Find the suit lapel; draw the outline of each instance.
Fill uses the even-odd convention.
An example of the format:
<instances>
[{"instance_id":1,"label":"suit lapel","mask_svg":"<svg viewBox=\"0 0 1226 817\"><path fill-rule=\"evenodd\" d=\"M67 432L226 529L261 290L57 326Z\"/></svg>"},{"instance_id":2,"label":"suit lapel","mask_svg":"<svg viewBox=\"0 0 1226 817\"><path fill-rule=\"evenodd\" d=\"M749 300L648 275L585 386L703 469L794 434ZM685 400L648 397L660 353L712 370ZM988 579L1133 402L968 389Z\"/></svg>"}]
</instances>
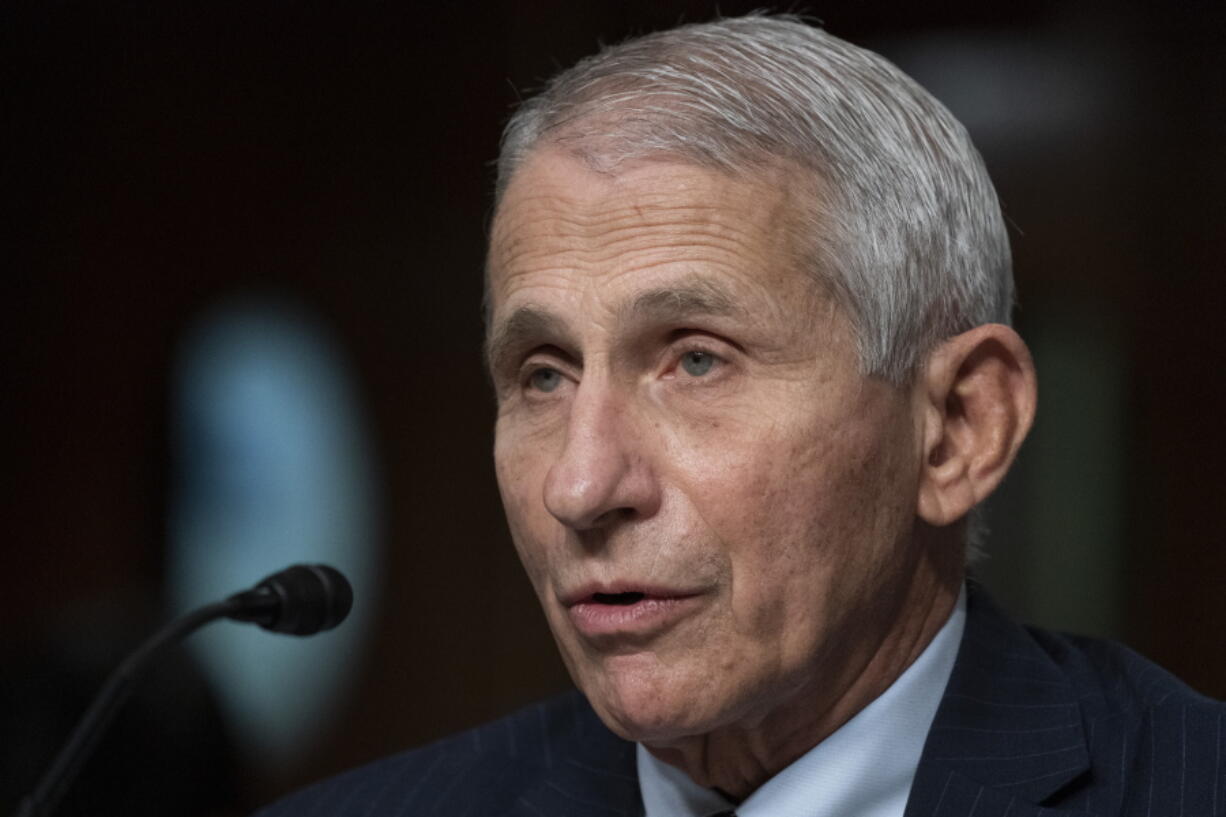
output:
<instances>
[{"instance_id":1,"label":"suit lapel","mask_svg":"<svg viewBox=\"0 0 1226 817\"><path fill-rule=\"evenodd\" d=\"M507 815L518 817L641 817L643 811L637 777L634 744L617 737L600 721L582 695L576 692L571 694L576 729L559 735L551 749L544 774L526 788L515 803L508 805Z\"/></svg>"},{"instance_id":2,"label":"suit lapel","mask_svg":"<svg viewBox=\"0 0 1226 817\"><path fill-rule=\"evenodd\" d=\"M1061 812L1039 806L1088 770L1090 761L1077 694L1057 664L1022 627L1005 617L973 583L968 589L968 621L955 666L926 743L906 811L906 817L988 817L1030 815L1042 810L1050 816Z\"/></svg>"}]
</instances>

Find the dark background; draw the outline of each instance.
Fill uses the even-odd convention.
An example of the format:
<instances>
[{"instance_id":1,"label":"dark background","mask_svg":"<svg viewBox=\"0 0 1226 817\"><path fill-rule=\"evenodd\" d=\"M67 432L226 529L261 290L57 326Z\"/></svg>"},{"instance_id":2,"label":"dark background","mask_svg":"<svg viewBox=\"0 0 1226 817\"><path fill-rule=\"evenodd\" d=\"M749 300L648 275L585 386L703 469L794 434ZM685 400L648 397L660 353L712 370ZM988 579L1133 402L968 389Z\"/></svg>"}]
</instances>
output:
<instances>
[{"instance_id":1,"label":"dark background","mask_svg":"<svg viewBox=\"0 0 1226 817\"><path fill-rule=\"evenodd\" d=\"M377 458L383 511L380 616L350 693L299 763L273 771L229 749L230 736L186 658L160 669L81 783L93 813L139 813L140 805L187 796L175 813L238 813L299 783L492 717L567 683L507 537L490 466L493 403L481 366L480 274L499 129L521 92L607 41L714 14L712 2L558 2L482 4L128 3L7 2L0 11L3 69L3 165L10 431L4 579L0 594L5 810L58 745L106 667L162 619L168 504L175 465L168 442L172 370L185 332L214 305L246 292L273 293L318 318L349 365ZM994 534L982 573L1012 610L1044 624L1117 636L1210 694L1226 698L1226 551L1220 526L1226 446L1221 283L1226 247L1221 201L1226 178L1222 91L1226 75L1221 14L1155 4L871 2L808 6L834 34L875 47L950 93L983 149L1014 230L1022 333L1034 344L1041 376L1040 426L992 513ZM993 94L955 93L961 81L992 64L1002 80ZM55 657L65 642L91 654L69 668ZM742 13L763 3L723 2L723 13Z\"/></svg>"}]
</instances>

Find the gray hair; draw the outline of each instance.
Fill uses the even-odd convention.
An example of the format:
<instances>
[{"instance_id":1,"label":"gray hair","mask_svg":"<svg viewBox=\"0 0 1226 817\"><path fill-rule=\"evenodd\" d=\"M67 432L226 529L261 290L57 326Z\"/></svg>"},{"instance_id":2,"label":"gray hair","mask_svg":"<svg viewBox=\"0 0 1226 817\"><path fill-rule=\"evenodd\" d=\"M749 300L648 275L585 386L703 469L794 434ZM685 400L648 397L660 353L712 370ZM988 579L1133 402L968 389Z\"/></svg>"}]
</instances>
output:
<instances>
[{"instance_id":1,"label":"gray hair","mask_svg":"<svg viewBox=\"0 0 1226 817\"><path fill-rule=\"evenodd\" d=\"M565 147L597 169L610 172L627 160L666 156L735 174L786 161L810 173L811 207L798 215L807 244L802 262L839 302L853 325L863 371L899 385L909 381L937 342L983 323L1009 321L1013 292L1009 243L996 195L981 159L961 124L934 98L887 60L792 17L755 14L658 32L606 48L560 74L516 111L505 130L498 166L498 198L527 156L543 143Z\"/></svg>"}]
</instances>

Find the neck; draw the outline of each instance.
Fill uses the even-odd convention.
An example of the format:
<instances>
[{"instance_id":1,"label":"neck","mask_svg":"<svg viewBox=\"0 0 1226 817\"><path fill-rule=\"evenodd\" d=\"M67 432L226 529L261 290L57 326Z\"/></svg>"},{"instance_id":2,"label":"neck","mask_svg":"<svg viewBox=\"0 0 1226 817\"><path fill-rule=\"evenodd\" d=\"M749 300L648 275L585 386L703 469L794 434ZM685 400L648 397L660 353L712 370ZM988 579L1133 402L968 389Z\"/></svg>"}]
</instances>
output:
<instances>
[{"instance_id":1,"label":"neck","mask_svg":"<svg viewBox=\"0 0 1226 817\"><path fill-rule=\"evenodd\" d=\"M949 618L956 603L964 575L961 549L939 542L935 547L922 548L928 556L919 560L907 583L894 598L901 599L884 616L860 615L852 623L858 630L851 633L842 672L831 674L827 668L815 674L821 681L800 686L788 700L748 722L740 722L661 746L645 746L656 757L685 771L699 785L716 789L738 804L768 780L833 733L879 696L919 657Z\"/></svg>"}]
</instances>

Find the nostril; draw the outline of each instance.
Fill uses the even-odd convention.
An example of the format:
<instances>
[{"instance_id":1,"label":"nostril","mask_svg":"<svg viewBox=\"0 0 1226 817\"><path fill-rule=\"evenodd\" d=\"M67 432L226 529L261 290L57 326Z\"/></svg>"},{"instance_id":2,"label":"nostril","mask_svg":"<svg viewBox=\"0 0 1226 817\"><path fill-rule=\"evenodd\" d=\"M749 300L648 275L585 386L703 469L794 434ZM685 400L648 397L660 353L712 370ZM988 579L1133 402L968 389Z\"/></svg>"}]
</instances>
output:
<instances>
[{"instance_id":1,"label":"nostril","mask_svg":"<svg viewBox=\"0 0 1226 817\"><path fill-rule=\"evenodd\" d=\"M605 512L594 519L590 523L592 527L600 527L620 520L633 518L636 514L635 509L630 507L618 507Z\"/></svg>"}]
</instances>

